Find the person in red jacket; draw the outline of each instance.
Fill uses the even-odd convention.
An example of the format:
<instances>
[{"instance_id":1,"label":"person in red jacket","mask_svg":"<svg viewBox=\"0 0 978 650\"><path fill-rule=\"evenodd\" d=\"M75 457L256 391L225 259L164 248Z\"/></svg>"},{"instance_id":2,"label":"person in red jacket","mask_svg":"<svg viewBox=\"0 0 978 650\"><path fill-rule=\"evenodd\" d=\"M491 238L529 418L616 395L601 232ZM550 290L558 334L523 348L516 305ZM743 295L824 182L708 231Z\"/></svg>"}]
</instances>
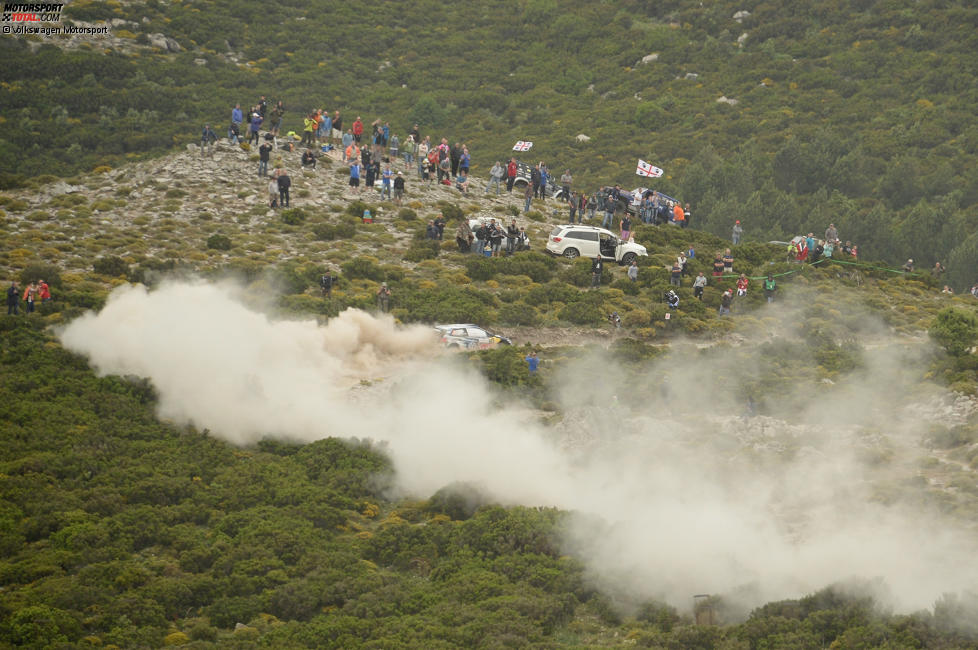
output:
<instances>
[{"instance_id":1,"label":"person in red jacket","mask_svg":"<svg viewBox=\"0 0 978 650\"><path fill-rule=\"evenodd\" d=\"M42 303L49 301L52 299L50 291L49 286L42 278L38 285L38 296Z\"/></svg>"},{"instance_id":2,"label":"person in red jacket","mask_svg":"<svg viewBox=\"0 0 978 650\"><path fill-rule=\"evenodd\" d=\"M352 131L354 139L357 143L361 143L361 137L363 133L364 127L363 123L360 116L357 116L356 120L353 123L352 127Z\"/></svg>"},{"instance_id":3,"label":"person in red jacket","mask_svg":"<svg viewBox=\"0 0 978 650\"><path fill-rule=\"evenodd\" d=\"M515 158L511 158L507 166L507 191L511 193L513 188L517 173L517 164Z\"/></svg>"},{"instance_id":4,"label":"person in red jacket","mask_svg":"<svg viewBox=\"0 0 978 650\"><path fill-rule=\"evenodd\" d=\"M736 283L737 291L737 295L740 297L747 295L747 289L749 284L749 280L745 274L741 274Z\"/></svg>"}]
</instances>

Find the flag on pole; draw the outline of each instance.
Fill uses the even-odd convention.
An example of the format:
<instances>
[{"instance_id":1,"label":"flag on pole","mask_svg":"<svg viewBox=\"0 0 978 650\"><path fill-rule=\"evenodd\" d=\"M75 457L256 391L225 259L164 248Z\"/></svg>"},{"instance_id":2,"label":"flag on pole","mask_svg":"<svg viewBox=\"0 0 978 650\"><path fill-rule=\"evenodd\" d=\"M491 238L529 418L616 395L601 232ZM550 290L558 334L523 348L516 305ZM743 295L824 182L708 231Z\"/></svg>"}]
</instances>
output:
<instances>
[{"instance_id":1,"label":"flag on pole","mask_svg":"<svg viewBox=\"0 0 978 650\"><path fill-rule=\"evenodd\" d=\"M513 148L514 151L519 151L524 152L529 150L534 144L530 141L518 141Z\"/></svg>"},{"instance_id":2,"label":"flag on pole","mask_svg":"<svg viewBox=\"0 0 978 650\"><path fill-rule=\"evenodd\" d=\"M641 176L652 177L661 177L663 174L663 170L654 166L647 162L639 159L636 174Z\"/></svg>"}]
</instances>

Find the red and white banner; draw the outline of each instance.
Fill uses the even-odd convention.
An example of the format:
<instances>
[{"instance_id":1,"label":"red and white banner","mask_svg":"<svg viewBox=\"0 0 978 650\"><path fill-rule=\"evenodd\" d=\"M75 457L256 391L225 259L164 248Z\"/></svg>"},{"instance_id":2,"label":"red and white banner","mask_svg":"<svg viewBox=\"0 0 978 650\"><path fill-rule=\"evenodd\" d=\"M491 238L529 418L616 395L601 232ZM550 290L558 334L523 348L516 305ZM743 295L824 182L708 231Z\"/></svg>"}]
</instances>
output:
<instances>
[{"instance_id":1,"label":"red and white banner","mask_svg":"<svg viewBox=\"0 0 978 650\"><path fill-rule=\"evenodd\" d=\"M514 151L528 151L534 144L530 141L518 141L513 148Z\"/></svg>"},{"instance_id":2,"label":"red and white banner","mask_svg":"<svg viewBox=\"0 0 978 650\"><path fill-rule=\"evenodd\" d=\"M654 166L647 162L640 159L639 158L636 173L638 175L648 177L661 177L663 174L663 170Z\"/></svg>"}]
</instances>

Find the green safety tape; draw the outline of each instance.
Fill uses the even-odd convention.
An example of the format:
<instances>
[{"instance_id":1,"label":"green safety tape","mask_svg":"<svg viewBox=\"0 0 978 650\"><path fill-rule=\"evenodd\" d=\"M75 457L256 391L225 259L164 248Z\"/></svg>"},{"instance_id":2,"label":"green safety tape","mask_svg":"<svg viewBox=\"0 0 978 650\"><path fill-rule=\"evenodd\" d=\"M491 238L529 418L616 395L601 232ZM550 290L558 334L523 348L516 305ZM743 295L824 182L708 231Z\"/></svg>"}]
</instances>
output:
<instances>
[{"instance_id":1,"label":"green safety tape","mask_svg":"<svg viewBox=\"0 0 978 650\"><path fill-rule=\"evenodd\" d=\"M907 272L901 269L896 269L864 263L844 261L839 259L823 257L816 262L805 264L797 269L776 274L771 275L772 278L787 276L802 272L807 268L817 266L825 262L855 266L904 275L913 276L920 276L925 274L918 272ZM710 277L731 278L739 278L740 274L727 274L719 276L712 276ZM748 276L748 279L755 280L762 280L767 278L766 274L761 276Z\"/></svg>"}]
</instances>

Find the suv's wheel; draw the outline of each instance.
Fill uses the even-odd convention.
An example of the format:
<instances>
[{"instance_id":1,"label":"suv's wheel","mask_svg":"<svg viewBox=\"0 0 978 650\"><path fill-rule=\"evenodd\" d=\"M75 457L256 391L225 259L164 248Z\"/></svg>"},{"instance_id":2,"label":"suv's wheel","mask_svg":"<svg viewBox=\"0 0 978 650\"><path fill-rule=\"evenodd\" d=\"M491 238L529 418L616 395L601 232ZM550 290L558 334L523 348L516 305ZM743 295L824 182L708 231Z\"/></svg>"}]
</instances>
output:
<instances>
[{"instance_id":1,"label":"suv's wheel","mask_svg":"<svg viewBox=\"0 0 978 650\"><path fill-rule=\"evenodd\" d=\"M630 265L638 257L634 252L630 252L625 254L622 258L622 263L625 265Z\"/></svg>"},{"instance_id":2,"label":"suv's wheel","mask_svg":"<svg viewBox=\"0 0 978 650\"><path fill-rule=\"evenodd\" d=\"M577 258L580 254L577 248L569 247L564 250L562 254L565 258L572 259Z\"/></svg>"}]
</instances>

